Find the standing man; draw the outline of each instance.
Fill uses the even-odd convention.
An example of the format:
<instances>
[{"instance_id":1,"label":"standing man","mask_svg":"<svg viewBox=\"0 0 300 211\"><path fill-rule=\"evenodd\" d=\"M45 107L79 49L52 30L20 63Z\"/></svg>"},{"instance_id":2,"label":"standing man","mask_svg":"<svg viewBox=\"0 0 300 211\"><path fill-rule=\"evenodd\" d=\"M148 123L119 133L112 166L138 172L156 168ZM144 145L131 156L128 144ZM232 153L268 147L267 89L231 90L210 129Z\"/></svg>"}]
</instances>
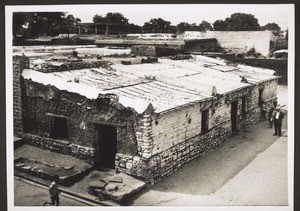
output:
<instances>
[{"instance_id":1,"label":"standing man","mask_svg":"<svg viewBox=\"0 0 300 211\"><path fill-rule=\"evenodd\" d=\"M275 109L273 119L274 119L274 123L275 133L274 132L273 136L278 135L280 138L281 134L282 120L284 118L284 114L283 113L280 109L281 108L279 104Z\"/></svg>"}]
</instances>

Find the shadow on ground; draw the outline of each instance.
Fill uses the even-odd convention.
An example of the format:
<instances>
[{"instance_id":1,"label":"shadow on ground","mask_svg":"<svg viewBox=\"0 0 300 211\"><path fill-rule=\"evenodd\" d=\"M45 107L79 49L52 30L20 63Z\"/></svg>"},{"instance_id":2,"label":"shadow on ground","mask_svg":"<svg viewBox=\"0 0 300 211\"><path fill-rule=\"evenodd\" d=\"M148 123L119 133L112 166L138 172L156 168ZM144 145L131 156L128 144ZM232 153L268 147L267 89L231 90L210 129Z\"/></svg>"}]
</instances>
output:
<instances>
[{"instance_id":1,"label":"shadow on ground","mask_svg":"<svg viewBox=\"0 0 300 211\"><path fill-rule=\"evenodd\" d=\"M152 186L150 190L163 192L170 192L194 195L208 195L214 193L235 176L251 162L261 153L263 152L278 139L278 136L273 136L274 130L267 127L267 122L261 122L251 128L233 137L218 148L195 160L185 166L170 176ZM285 116L282 128L283 136L286 136L286 131L287 125L286 118ZM148 189L140 193L137 198L149 191Z\"/></svg>"}]
</instances>

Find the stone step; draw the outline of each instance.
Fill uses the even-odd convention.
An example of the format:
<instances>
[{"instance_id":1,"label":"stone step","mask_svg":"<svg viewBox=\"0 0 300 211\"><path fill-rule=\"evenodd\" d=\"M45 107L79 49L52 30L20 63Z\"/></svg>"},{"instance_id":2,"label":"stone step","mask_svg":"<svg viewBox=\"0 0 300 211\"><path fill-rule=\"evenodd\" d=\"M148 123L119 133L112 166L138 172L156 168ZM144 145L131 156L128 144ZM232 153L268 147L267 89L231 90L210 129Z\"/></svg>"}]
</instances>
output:
<instances>
[{"instance_id":1,"label":"stone step","mask_svg":"<svg viewBox=\"0 0 300 211\"><path fill-rule=\"evenodd\" d=\"M122 203L127 201L142 189L146 187L146 183L140 180L134 178L126 174L122 173L117 173L119 174L116 174L100 180L95 180L89 183L88 188L89 193L92 195L96 196L101 200L111 200L115 201L119 203Z\"/></svg>"},{"instance_id":2,"label":"stone step","mask_svg":"<svg viewBox=\"0 0 300 211\"><path fill-rule=\"evenodd\" d=\"M16 149L23 145L25 142L22 138L16 137L14 137L14 149Z\"/></svg>"}]
</instances>

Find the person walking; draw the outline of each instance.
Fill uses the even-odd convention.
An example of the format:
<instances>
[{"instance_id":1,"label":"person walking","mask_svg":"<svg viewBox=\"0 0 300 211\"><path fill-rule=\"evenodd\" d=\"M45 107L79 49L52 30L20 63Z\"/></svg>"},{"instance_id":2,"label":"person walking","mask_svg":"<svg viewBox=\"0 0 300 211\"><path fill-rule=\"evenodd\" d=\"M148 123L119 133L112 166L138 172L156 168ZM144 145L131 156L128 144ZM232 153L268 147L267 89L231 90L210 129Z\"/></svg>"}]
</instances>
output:
<instances>
[{"instance_id":1,"label":"person walking","mask_svg":"<svg viewBox=\"0 0 300 211\"><path fill-rule=\"evenodd\" d=\"M53 177L53 181L50 186L49 189L50 196L51 202L52 203L46 202L44 203L44 207L47 204L59 206L59 196L58 185L59 177L58 175L54 175Z\"/></svg>"},{"instance_id":2,"label":"person walking","mask_svg":"<svg viewBox=\"0 0 300 211\"><path fill-rule=\"evenodd\" d=\"M280 108L282 107L279 104L275 109L273 117L274 122L274 126L275 132L273 135L273 136L278 135L280 138L281 134L282 120L284 117L284 115Z\"/></svg>"}]
</instances>

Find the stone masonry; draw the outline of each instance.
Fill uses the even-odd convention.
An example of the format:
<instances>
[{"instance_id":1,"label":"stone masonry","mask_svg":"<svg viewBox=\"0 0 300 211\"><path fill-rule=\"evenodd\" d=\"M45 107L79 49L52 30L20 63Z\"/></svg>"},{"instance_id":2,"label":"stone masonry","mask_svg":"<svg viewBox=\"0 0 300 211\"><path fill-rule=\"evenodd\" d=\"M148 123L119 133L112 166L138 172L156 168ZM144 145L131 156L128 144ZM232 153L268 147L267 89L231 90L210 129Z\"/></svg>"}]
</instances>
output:
<instances>
[{"instance_id":1,"label":"stone masonry","mask_svg":"<svg viewBox=\"0 0 300 211\"><path fill-rule=\"evenodd\" d=\"M97 99L89 99L79 94L68 92L49 85L40 84L29 79L23 80L17 78L13 85L18 82L22 85L14 86L14 93L16 97L14 122L15 130L21 133L27 143L79 158L93 164L97 153L97 125L103 123L115 126L117 131L117 152L115 156L115 168L117 172L123 172L153 183L158 181L171 174L185 164L203 155L219 146L234 134L256 123L261 118L260 99L269 107L276 97L277 79L268 80L258 83L248 83L245 87L204 99L200 101L182 105L157 114L150 104L145 112L138 114L131 108L122 106L115 95L99 95ZM67 122L68 137L63 140L57 140L51 137L52 119L58 117L65 118ZM28 63L20 57L15 62L14 76L20 74L21 68L28 68ZM237 102L236 117L236 128L232 129L233 122L232 116L232 102ZM202 131L203 121L207 121L207 131ZM202 119L203 112L207 114L206 120Z\"/></svg>"},{"instance_id":2,"label":"stone masonry","mask_svg":"<svg viewBox=\"0 0 300 211\"><path fill-rule=\"evenodd\" d=\"M259 97L258 90L264 88L263 99L267 106L270 106L276 96L276 89L277 79L257 85L222 96L216 97L212 100L203 102L198 105L192 105L176 109L160 116L147 115L143 117L143 124L141 124L142 132L136 132L139 148L139 156L130 156L119 153L116 156L116 170L145 179L151 183L155 183L171 174L185 164L197 158L214 149L230 138L234 134L231 128L231 101L238 100L238 108L237 112L238 118L238 132L253 125L261 119L261 112L258 105ZM201 124L200 120L201 110L209 109L209 131L205 134L200 133ZM160 140L155 128L157 123L161 130L165 132ZM246 114L242 116L242 98L244 97L246 101ZM167 121L162 120L167 117Z\"/></svg>"},{"instance_id":3,"label":"stone masonry","mask_svg":"<svg viewBox=\"0 0 300 211\"><path fill-rule=\"evenodd\" d=\"M29 58L24 56L14 56L13 59L13 95L14 125L14 135L20 135L23 131L22 107L22 101L21 80L21 74L22 70L30 68L29 67Z\"/></svg>"}]
</instances>

